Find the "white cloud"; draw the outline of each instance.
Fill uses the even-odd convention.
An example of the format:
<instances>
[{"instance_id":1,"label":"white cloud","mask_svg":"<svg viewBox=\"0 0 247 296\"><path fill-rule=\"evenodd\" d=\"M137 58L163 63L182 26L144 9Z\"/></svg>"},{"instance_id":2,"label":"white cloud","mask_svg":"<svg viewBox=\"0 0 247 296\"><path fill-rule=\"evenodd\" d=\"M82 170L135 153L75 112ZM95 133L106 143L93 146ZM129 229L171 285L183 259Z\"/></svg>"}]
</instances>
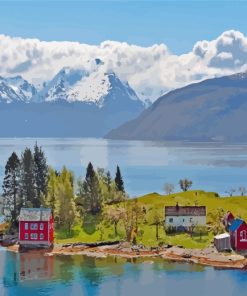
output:
<instances>
[{"instance_id":1,"label":"white cloud","mask_svg":"<svg viewBox=\"0 0 247 296\"><path fill-rule=\"evenodd\" d=\"M97 46L84 44L73 42L46 42L35 39L14 38L0 34L0 75L5 76L10 76L21 75L26 79L36 84L41 83L50 79L62 68L66 66L77 68L82 68L89 71L95 66L94 59L98 58L104 61L104 66L106 70L113 71L123 80L128 80L130 84L140 96L147 97L147 96L153 100L163 93L169 90L211 77L226 75L237 72L244 71L247 69L247 38L240 32L232 30L225 32L216 39L211 41L203 40L196 43L191 52L181 55L175 55L171 53L165 44L155 45L148 47L144 47L111 41L106 41Z\"/></svg>"}]
</instances>

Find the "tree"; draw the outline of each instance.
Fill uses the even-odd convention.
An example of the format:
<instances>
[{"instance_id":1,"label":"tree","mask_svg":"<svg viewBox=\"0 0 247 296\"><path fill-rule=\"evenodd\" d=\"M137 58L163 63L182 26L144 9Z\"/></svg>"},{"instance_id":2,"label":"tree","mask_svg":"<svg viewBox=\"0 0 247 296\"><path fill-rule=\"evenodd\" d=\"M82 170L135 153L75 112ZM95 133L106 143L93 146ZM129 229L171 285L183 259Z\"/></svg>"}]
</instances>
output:
<instances>
[{"instance_id":1,"label":"tree","mask_svg":"<svg viewBox=\"0 0 247 296\"><path fill-rule=\"evenodd\" d=\"M175 189L174 185L170 183L166 183L164 186L164 190L167 195L171 194L174 190Z\"/></svg>"},{"instance_id":2,"label":"tree","mask_svg":"<svg viewBox=\"0 0 247 296\"><path fill-rule=\"evenodd\" d=\"M112 181L110 171L107 171L106 176L106 182L108 193L112 192L111 191L111 187Z\"/></svg>"},{"instance_id":3,"label":"tree","mask_svg":"<svg viewBox=\"0 0 247 296\"><path fill-rule=\"evenodd\" d=\"M207 227L203 225L197 225L196 227L195 225L194 233L200 236L200 240L202 239L202 235L206 235L207 233Z\"/></svg>"},{"instance_id":4,"label":"tree","mask_svg":"<svg viewBox=\"0 0 247 296\"><path fill-rule=\"evenodd\" d=\"M121 172L119 166L117 165L115 180L115 182L116 190L121 192L125 192L123 179L122 178Z\"/></svg>"},{"instance_id":5,"label":"tree","mask_svg":"<svg viewBox=\"0 0 247 296\"><path fill-rule=\"evenodd\" d=\"M159 227L162 223L163 225L164 219L161 213L156 210L158 209L152 209L149 215L150 226L151 225L155 225L156 229L156 240L160 239L159 238Z\"/></svg>"},{"instance_id":6,"label":"tree","mask_svg":"<svg viewBox=\"0 0 247 296\"><path fill-rule=\"evenodd\" d=\"M139 205L137 199L133 201L124 203L124 206L122 210L122 220L124 225L126 236L126 240L129 242L136 242L136 237L138 233L138 227L143 219L144 219L145 214L142 207Z\"/></svg>"},{"instance_id":7,"label":"tree","mask_svg":"<svg viewBox=\"0 0 247 296\"><path fill-rule=\"evenodd\" d=\"M2 189L3 187L4 206L5 210L10 213L10 217L12 225L16 227L18 224L17 218L20 212L21 205L20 192L20 161L16 153L14 151L11 156L9 158L6 164L5 169L5 174Z\"/></svg>"},{"instance_id":8,"label":"tree","mask_svg":"<svg viewBox=\"0 0 247 296\"><path fill-rule=\"evenodd\" d=\"M33 156L32 151L28 148L26 148L22 154L21 161L21 176L20 189L23 200L24 206L29 207L40 207L41 203L41 202L37 197L36 193L35 174L35 168L34 170L35 165Z\"/></svg>"},{"instance_id":9,"label":"tree","mask_svg":"<svg viewBox=\"0 0 247 296\"><path fill-rule=\"evenodd\" d=\"M180 188L184 191L186 191L192 187L193 182L191 180L185 179L181 179L179 182Z\"/></svg>"},{"instance_id":10,"label":"tree","mask_svg":"<svg viewBox=\"0 0 247 296\"><path fill-rule=\"evenodd\" d=\"M222 230L224 230L224 225L223 227L222 222L224 215L224 210L222 208L218 208L212 211L208 214L210 218L210 224L212 225L211 227L215 236L217 234Z\"/></svg>"},{"instance_id":11,"label":"tree","mask_svg":"<svg viewBox=\"0 0 247 296\"><path fill-rule=\"evenodd\" d=\"M108 221L114 225L114 232L116 238L118 235L117 226L120 220L124 218L125 211L124 208L109 207L107 210L106 214L106 218Z\"/></svg>"},{"instance_id":12,"label":"tree","mask_svg":"<svg viewBox=\"0 0 247 296\"><path fill-rule=\"evenodd\" d=\"M34 147L34 169L35 181L37 194L37 198L40 202L43 195L46 195L47 191L48 173L48 167L45 155L42 149L37 145L37 141Z\"/></svg>"},{"instance_id":13,"label":"tree","mask_svg":"<svg viewBox=\"0 0 247 296\"><path fill-rule=\"evenodd\" d=\"M49 171L48 175L48 179L47 190L46 194L43 200L43 204L48 207L52 209L53 211L54 212L57 199L58 199L58 192L59 176L55 170L51 168Z\"/></svg>"},{"instance_id":14,"label":"tree","mask_svg":"<svg viewBox=\"0 0 247 296\"><path fill-rule=\"evenodd\" d=\"M55 213L55 218L60 226L62 225L66 225L68 234L69 236L71 233L71 228L75 220L77 215L75 201L74 190L73 185L71 181L73 178L73 174L64 167L61 172L60 176L58 178L58 183L56 197L54 215Z\"/></svg>"},{"instance_id":15,"label":"tree","mask_svg":"<svg viewBox=\"0 0 247 296\"><path fill-rule=\"evenodd\" d=\"M234 196L232 195L237 191L233 188L231 188L227 191L224 192L227 194L229 194L230 197Z\"/></svg>"},{"instance_id":16,"label":"tree","mask_svg":"<svg viewBox=\"0 0 247 296\"><path fill-rule=\"evenodd\" d=\"M91 214L94 215L100 212L102 207L102 197L98 178L94 170L93 166L91 162L90 161L87 167L85 180L83 182L79 182L79 202L77 202L78 205L82 207L83 211Z\"/></svg>"},{"instance_id":17,"label":"tree","mask_svg":"<svg viewBox=\"0 0 247 296\"><path fill-rule=\"evenodd\" d=\"M241 187L243 186L239 187L239 191L241 195L242 196L246 195L246 191L247 192L245 187Z\"/></svg>"}]
</instances>

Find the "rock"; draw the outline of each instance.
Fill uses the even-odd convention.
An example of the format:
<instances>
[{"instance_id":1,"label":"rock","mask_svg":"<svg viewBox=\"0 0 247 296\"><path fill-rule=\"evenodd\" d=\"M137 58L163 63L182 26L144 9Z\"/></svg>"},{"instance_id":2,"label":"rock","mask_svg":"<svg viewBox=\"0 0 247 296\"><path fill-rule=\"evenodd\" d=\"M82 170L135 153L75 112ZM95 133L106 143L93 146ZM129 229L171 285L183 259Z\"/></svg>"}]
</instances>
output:
<instances>
[{"instance_id":1,"label":"rock","mask_svg":"<svg viewBox=\"0 0 247 296\"><path fill-rule=\"evenodd\" d=\"M66 243L68 244L63 244L62 247L66 248L69 247L70 247L74 244L70 243Z\"/></svg>"},{"instance_id":2,"label":"rock","mask_svg":"<svg viewBox=\"0 0 247 296\"><path fill-rule=\"evenodd\" d=\"M131 248L132 246L130 242L121 242L119 245L119 247L120 249L125 248Z\"/></svg>"},{"instance_id":3,"label":"rock","mask_svg":"<svg viewBox=\"0 0 247 296\"><path fill-rule=\"evenodd\" d=\"M150 250L153 251L158 251L160 249L157 247L150 247Z\"/></svg>"},{"instance_id":4,"label":"rock","mask_svg":"<svg viewBox=\"0 0 247 296\"><path fill-rule=\"evenodd\" d=\"M188 258L188 259L192 257L192 255L187 253L185 254L183 254L182 257L184 258Z\"/></svg>"}]
</instances>

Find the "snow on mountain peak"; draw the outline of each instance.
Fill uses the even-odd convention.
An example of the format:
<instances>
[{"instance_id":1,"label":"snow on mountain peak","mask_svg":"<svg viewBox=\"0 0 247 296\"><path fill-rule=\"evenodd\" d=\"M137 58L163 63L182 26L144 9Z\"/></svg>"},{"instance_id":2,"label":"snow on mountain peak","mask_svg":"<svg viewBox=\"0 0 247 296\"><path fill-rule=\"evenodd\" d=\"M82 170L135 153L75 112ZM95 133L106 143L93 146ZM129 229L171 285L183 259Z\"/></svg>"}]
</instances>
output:
<instances>
[{"instance_id":1,"label":"snow on mountain peak","mask_svg":"<svg viewBox=\"0 0 247 296\"><path fill-rule=\"evenodd\" d=\"M115 73L106 71L103 61L97 58L89 71L67 67L60 70L56 76L49 82L45 86L38 94L35 100L40 102L45 101L49 102L61 100L69 102L84 102L102 107L104 104L107 96L107 101L117 99L121 96L114 95L114 91L123 93L125 98L128 98L132 100L139 100L133 89L129 86L128 82L124 83L117 77Z\"/></svg>"},{"instance_id":2,"label":"snow on mountain peak","mask_svg":"<svg viewBox=\"0 0 247 296\"><path fill-rule=\"evenodd\" d=\"M4 102L10 103L15 101L15 102L19 101L20 102L29 102L34 95L35 95L37 91L35 87L20 76L15 76L17 77L12 77L6 78L0 77L0 100Z\"/></svg>"},{"instance_id":3,"label":"snow on mountain peak","mask_svg":"<svg viewBox=\"0 0 247 296\"><path fill-rule=\"evenodd\" d=\"M108 93L111 87L111 83L110 83L108 74L107 74L102 71L95 71L97 72L92 72L91 75L83 77L83 78L76 83L73 87L68 90L68 101L82 101L90 103L95 103L100 106L103 104L103 99Z\"/></svg>"},{"instance_id":4,"label":"snow on mountain peak","mask_svg":"<svg viewBox=\"0 0 247 296\"><path fill-rule=\"evenodd\" d=\"M114 105L119 104L123 106L129 101L140 101L134 90L130 86L127 82L122 82L115 73L106 69L104 62L100 59L88 61L89 65L87 69L65 67L60 70L51 81L44 83L42 88L38 91L33 85L29 83L20 76L8 78L0 78L0 100L10 103L14 101L25 102L53 102L62 100L68 102L83 102L101 107L114 103Z\"/></svg>"}]
</instances>

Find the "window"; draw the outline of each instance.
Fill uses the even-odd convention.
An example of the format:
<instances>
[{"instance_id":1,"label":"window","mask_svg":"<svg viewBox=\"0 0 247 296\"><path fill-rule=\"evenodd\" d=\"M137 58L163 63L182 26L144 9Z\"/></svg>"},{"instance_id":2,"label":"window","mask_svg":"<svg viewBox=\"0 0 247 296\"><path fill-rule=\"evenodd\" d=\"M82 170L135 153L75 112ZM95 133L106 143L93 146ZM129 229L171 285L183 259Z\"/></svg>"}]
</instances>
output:
<instances>
[{"instance_id":1,"label":"window","mask_svg":"<svg viewBox=\"0 0 247 296\"><path fill-rule=\"evenodd\" d=\"M28 238L28 233L25 233L25 240L29 239Z\"/></svg>"},{"instance_id":2,"label":"window","mask_svg":"<svg viewBox=\"0 0 247 296\"><path fill-rule=\"evenodd\" d=\"M169 223L172 223L173 222L173 218L169 218Z\"/></svg>"},{"instance_id":3,"label":"window","mask_svg":"<svg viewBox=\"0 0 247 296\"><path fill-rule=\"evenodd\" d=\"M31 233L30 237L31 235L31 239L35 239L33 240L37 239L37 233Z\"/></svg>"},{"instance_id":4,"label":"window","mask_svg":"<svg viewBox=\"0 0 247 296\"><path fill-rule=\"evenodd\" d=\"M28 223L25 223L25 230L28 230Z\"/></svg>"},{"instance_id":5,"label":"window","mask_svg":"<svg viewBox=\"0 0 247 296\"><path fill-rule=\"evenodd\" d=\"M40 230L43 230L44 228L44 224L42 222L40 225Z\"/></svg>"},{"instance_id":6,"label":"window","mask_svg":"<svg viewBox=\"0 0 247 296\"><path fill-rule=\"evenodd\" d=\"M242 231L240 231L240 240L243 241L247 240L246 235L246 231L244 230Z\"/></svg>"},{"instance_id":7,"label":"window","mask_svg":"<svg viewBox=\"0 0 247 296\"><path fill-rule=\"evenodd\" d=\"M31 230L37 230L38 228L38 224L36 223L31 223Z\"/></svg>"},{"instance_id":8,"label":"window","mask_svg":"<svg viewBox=\"0 0 247 296\"><path fill-rule=\"evenodd\" d=\"M42 232L40 235L40 240L43 240L44 238L44 234Z\"/></svg>"}]
</instances>

